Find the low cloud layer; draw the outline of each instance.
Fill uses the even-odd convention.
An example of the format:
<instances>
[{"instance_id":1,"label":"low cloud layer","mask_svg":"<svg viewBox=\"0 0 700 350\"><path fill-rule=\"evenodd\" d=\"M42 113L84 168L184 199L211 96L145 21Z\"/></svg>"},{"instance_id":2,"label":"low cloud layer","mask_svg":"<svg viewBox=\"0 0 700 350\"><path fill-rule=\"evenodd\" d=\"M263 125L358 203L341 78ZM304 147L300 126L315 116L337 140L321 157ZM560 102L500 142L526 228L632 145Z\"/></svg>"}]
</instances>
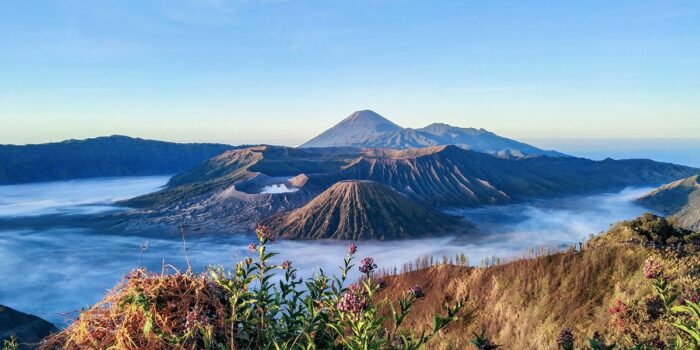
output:
<instances>
[{"instance_id":1,"label":"low cloud layer","mask_svg":"<svg viewBox=\"0 0 700 350\"><path fill-rule=\"evenodd\" d=\"M97 301L127 272L140 264L154 271L161 271L164 262L185 269L186 265L181 239L173 238L147 238L132 236L107 235L84 229L62 227L37 230L0 230L0 275L4 276L0 289L0 303L44 317L60 325L68 317L61 312L76 311ZM589 235L605 231L613 222L634 217L645 211L630 201L648 189L629 189L618 193L543 201L524 204L449 211L463 216L477 224L479 230L469 235L393 242L359 242L358 257L373 256L380 268L390 269L422 256L451 256L464 251L473 265L490 256L509 257L524 255L531 249L543 246L560 247L577 243ZM150 191L161 185L168 179L154 178L108 179L59 183L0 187L0 217L62 213L86 214L90 210L114 210L108 205L115 200ZM256 238L252 235L198 235L187 239L189 258L195 271L201 271L211 264L231 268L235 262L247 256L246 246ZM281 252L279 259L290 259L307 276L315 271L337 272L349 242L327 241L279 241L272 249ZM141 255L141 249L147 241L148 248Z\"/></svg>"}]
</instances>

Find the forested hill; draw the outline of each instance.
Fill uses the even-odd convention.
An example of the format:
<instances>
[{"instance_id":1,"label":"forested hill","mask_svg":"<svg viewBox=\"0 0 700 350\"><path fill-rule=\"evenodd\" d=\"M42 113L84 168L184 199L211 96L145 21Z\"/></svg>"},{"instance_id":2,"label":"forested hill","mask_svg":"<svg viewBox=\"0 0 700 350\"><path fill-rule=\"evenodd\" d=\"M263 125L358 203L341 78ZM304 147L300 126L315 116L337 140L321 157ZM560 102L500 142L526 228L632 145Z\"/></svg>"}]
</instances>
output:
<instances>
[{"instance_id":1,"label":"forested hill","mask_svg":"<svg viewBox=\"0 0 700 350\"><path fill-rule=\"evenodd\" d=\"M97 177L162 175L173 174L186 170L207 159L232 148L231 145L198 143L185 144L143 139L117 135L80 140L70 140L53 143L22 145L0 145L0 184L12 184Z\"/></svg>"}]
</instances>

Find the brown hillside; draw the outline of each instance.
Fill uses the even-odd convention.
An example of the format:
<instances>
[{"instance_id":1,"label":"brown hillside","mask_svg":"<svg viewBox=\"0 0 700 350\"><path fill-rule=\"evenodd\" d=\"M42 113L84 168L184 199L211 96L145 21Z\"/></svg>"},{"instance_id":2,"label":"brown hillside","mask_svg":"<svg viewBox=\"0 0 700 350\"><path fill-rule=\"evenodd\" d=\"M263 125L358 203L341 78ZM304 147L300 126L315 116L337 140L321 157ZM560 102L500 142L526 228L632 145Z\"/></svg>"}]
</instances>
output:
<instances>
[{"instance_id":1,"label":"brown hillside","mask_svg":"<svg viewBox=\"0 0 700 350\"><path fill-rule=\"evenodd\" d=\"M433 314L441 309L443 303L469 296L477 315L474 322L451 325L438 339L433 341L434 349L467 349L473 334L484 330L495 343L502 345L504 349L557 349L556 336L563 327L571 327L578 340L591 336L595 330L607 335L611 325L608 309L618 300L625 302L640 299L652 293L642 274L643 261L653 252L643 246L629 241L635 235L627 222L616 226L607 234L592 240L582 252L571 251L532 259L519 260L502 265L485 268L472 268L449 265L440 265L395 276L384 277L387 286L378 298L388 297L392 299L404 294L407 289L416 284L423 287L426 296L414 306L417 310L407 320L409 328L429 325ZM691 262L680 263L686 280L697 281L697 254L689 256Z\"/></svg>"}]
</instances>

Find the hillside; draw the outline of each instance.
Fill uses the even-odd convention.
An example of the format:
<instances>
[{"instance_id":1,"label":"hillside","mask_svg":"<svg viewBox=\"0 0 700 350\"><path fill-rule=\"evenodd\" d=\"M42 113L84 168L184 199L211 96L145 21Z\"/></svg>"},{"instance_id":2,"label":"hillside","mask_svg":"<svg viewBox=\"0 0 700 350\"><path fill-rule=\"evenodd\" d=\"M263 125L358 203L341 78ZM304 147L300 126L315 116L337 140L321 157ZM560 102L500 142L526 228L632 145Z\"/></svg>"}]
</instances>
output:
<instances>
[{"instance_id":1,"label":"hillside","mask_svg":"<svg viewBox=\"0 0 700 350\"><path fill-rule=\"evenodd\" d=\"M53 324L36 316L30 315L10 308L6 306L0 305L0 347L3 340L9 340L11 336L15 336L20 345L20 349L26 349L31 348L28 344L37 344L41 339L58 330Z\"/></svg>"},{"instance_id":2,"label":"hillside","mask_svg":"<svg viewBox=\"0 0 700 350\"><path fill-rule=\"evenodd\" d=\"M371 181L339 181L304 206L295 210L275 215L262 221L261 224L265 226L273 233L289 239L305 239L384 240L417 238L455 231L459 219L432 211L410 201L392 189Z\"/></svg>"},{"instance_id":3,"label":"hillside","mask_svg":"<svg viewBox=\"0 0 700 350\"><path fill-rule=\"evenodd\" d=\"M700 176L695 175L690 177L676 181L666 185L662 186L655 190L638 199L637 202L644 206L659 212L665 215L671 216L679 226L694 230L700 230Z\"/></svg>"},{"instance_id":4,"label":"hillside","mask_svg":"<svg viewBox=\"0 0 700 350\"><path fill-rule=\"evenodd\" d=\"M409 128L403 128L374 112L369 110L355 112L334 126L300 146L303 147L365 147L402 149L446 145L455 145L462 148L505 158L521 158L544 155L552 157L562 157L567 155L555 151L543 150L533 146L497 135L484 129L454 127L443 123L434 123L422 128L415 129Z\"/></svg>"},{"instance_id":5,"label":"hillside","mask_svg":"<svg viewBox=\"0 0 700 350\"><path fill-rule=\"evenodd\" d=\"M186 170L203 161L234 147L221 144L183 144L151 140L116 135L82 140L71 140L53 143L22 145L0 145L0 185L97 177L162 175L169 175Z\"/></svg>"},{"instance_id":6,"label":"hillside","mask_svg":"<svg viewBox=\"0 0 700 350\"><path fill-rule=\"evenodd\" d=\"M130 227L139 229L152 224L170 226L175 222L205 226L209 229L246 230L260 220L275 214L301 207L339 181L350 180L370 180L391 188L418 204L433 208L444 207L474 207L483 205L504 204L540 198L621 190L626 187L655 185L700 173L700 169L646 160L610 160L598 161L569 157L552 158L540 157L513 160L499 158L453 146L441 146L402 150L349 148L296 148L261 146L229 151L174 177L166 188L157 192L125 201L125 205L142 209L130 215ZM282 193L265 193L264 188L271 185L282 186L290 190Z\"/></svg>"},{"instance_id":7,"label":"hillside","mask_svg":"<svg viewBox=\"0 0 700 350\"><path fill-rule=\"evenodd\" d=\"M434 349L469 349L470 335L484 330L494 343L502 345L504 349L558 349L556 341L561 328L571 328L579 342L599 331L607 339L628 346L632 336L645 343L673 334L673 326L660 324L658 316L649 316L647 306L653 292L642 272L645 259L653 255L664 262L667 276L677 283L676 287L682 298L695 298L696 289L700 287L700 257L697 250L700 240L697 235L687 239L695 242L683 256L647 248L641 242L660 244L661 241L648 240L636 233L640 227L666 227L662 218L648 217L620 223L612 227L609 231L586 244L582 252L571 250L556 254L518 260L492 267L476 268L448 265L440 265L383 278L386 288L376 297L393 299L400 296L413 285L421 285L426 297L416 303L412 315L406 320L408 328L422 328L431 322L430 316L441 309L443 303L468 297L475 315L474 321L452 325L430 345ZM611 311L619 300L629 311L629 318L621 328Z\"/></svg>"}]
</instances>

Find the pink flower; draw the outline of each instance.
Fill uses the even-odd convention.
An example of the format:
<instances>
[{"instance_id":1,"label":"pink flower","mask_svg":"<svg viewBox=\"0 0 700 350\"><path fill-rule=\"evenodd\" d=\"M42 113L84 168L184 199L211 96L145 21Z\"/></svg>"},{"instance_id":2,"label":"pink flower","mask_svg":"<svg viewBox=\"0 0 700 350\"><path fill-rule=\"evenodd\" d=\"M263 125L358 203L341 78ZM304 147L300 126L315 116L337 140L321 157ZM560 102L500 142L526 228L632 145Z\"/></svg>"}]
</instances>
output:
<instances>
[{"instance_id":1,"label":"pink flower","mask_svg":"<svg viewBox=\"0 0 700 350\"><path fill-rule=\"evenodd\" d=\"M357 249L357 247L354 243L350 243L348 247L348 254L352 255L356 253Z\"/></svg>"},{"instance_id":2,"label":"pink flower","mask_svg":"<svg viewBox=\"0 0 700 350\"><path fill-rule=\"evenodd\" d=\"M268 241L273 244L275 243L276 239L276 238L273 234L269 232L269 229L265 226L259 225L256 229L256 234L261 240Z\"/></svg>"},{"instance_id":3,"label":"pink flower","mask_svg":"<svg viewBox=\"0 0 700 350\"><path fill-rule=\"evenodd\" d=\"M251 253L255 253L256 249L257 249L257 245L254 243L250 243L248 246L248 251Z\"/></svg>"},{"instance_id":4,"label":"pink flower","mask_svg":"<svg viewBox=\"0 0 700 350\"><path fill-rule=\"evenodd\" d=\"M413 285L408 291L411 296L415 298L421 298L425 295L423 290L421 286L417 285Z\"/></svg>"},{"instance_id":5,"label":"pink flower","mask_svg":"<svg viewBox=\"0 0 700 350\"><path fill-rule=\"evenodd\" d=\"M617 299L614 305L607 310L611 314L618 314L626 312L628 308L626 304L621 301L622 300Z\"/></svg>"},{"instance_id":6,"label":"pink flower","mask_svg":"<svg viewBox=\"0 0 700 350\"><path fill-rule=\"evenodd\" d=\"M287 260L283 261L281 266L283 269L287 269L291 268L292 262L290 260Z\"/></svg>"},{"instance_id":7,"label":"pink flower","mask_svg":"<svg viewBox=\"0 0 700 350\"><path fill-rule=\"evenodd\" d=\"M367 306L365 299L361 292L361 286L357 285L353 285L342 295L337 304L338 309L342 312L352 313L356 318Z\"/></svg>"},{"instance_id":8,"label":"pink flower","mask_svg":"<svg viewBox=\"0 0 700 350\"><path fill-rule=\"evenodd\" d=\"M643 271L645 277L649 279L654 279L660 277L663 267L661 263L657 261L652 258L645 259Z\"/></svg>"},{"instance_id":9,"label":"pink flower","mask_svg":"<svg viewBox=\"0 0 700 350\"><path fill-rule=\"evenodd\" d=\"M365 273L369 273L374 270L377 266L374 262L373 258L369 257L365 257L361 259L361 260L358 268L360 272Z\"/></svg>"}]
</instances>

